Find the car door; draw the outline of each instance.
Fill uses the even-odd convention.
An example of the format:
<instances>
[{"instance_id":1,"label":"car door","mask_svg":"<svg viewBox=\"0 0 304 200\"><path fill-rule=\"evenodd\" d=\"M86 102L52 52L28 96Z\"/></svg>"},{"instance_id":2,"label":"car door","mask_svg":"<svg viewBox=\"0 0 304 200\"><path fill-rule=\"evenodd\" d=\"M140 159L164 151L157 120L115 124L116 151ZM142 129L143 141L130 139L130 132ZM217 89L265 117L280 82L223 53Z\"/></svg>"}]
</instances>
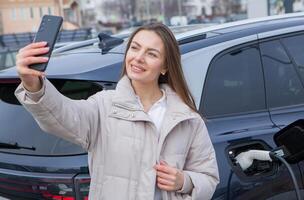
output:
<instances>
[{"instance_id":1,"label":"car door","mask_svg":"<svg viewBox=\"0 0 304 200\"><path fill-rule=\"evenodd\" d=\"M266 102L265 85L259 47L258 43L254 42L231 48L218 54L212 61L210 65L207 73L203 91L203 95L200 107L200 112L205 118L206 123L215 148L217 157L221 182L218 187L213 199L221 199L225 198L230 199L265 199L270 198L277 193L281 193L281 190L290 191L292 186L291 180L284 178L286 173L280 173L264 180L249 183L241 180L237 177L230 173L230 167L224 155L225 149L230 143L256 139L263 140L273 147L275 146L272 139L273 134L279 130L273 123L270 118Z\"/></svg>"},{"instance_id":2,"label":"car door","mask_svg":"<svg viewBox=\"0 0 304 200\"><path fill-rule=\"evenodd\" d=\"M282 128L298 119L304 118L304 58L304 33L301 34L291 35L276 39L264 41L260 43L262 61L263 63L265 75L265 83L267 94L267 104L268 104L272 121L280 128Z\"/></svg>"},{"instance_id":3,"label":"car door","mask_svg":"<svg viewBox=\"0 0 304 200\"><path fill-rule=\"evenodd\" d=\"M295 34L291 34L275 39L266 41L262 41L260 45L262 58L265 74L265 78L267 94L267 100L272 121L279 127L281 128L299 119L304 119L304 50L304 32L298 32ZM302 160L298 165L303 174L304 171L304 164ZM304 181L302 177L302 184Z\"/></svg>"}]
</instances>

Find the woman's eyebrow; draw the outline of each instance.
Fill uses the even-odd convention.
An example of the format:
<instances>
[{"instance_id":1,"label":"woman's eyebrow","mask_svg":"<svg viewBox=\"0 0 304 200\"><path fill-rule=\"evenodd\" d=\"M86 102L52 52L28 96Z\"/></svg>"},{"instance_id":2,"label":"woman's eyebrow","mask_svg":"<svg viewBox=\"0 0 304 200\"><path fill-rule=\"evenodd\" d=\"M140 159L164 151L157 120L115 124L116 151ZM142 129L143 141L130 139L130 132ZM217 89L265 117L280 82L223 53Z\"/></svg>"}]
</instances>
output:
<instances>
[{"instance_id":1,"label":"woman's eyebrow","mask_svg":"<svg viewBox=\"0 0 304 200\"><path fill-rule=\"evenodd\" d=\"M154 48L148 48L148 51L155 51L160 54L161 54L159 50ZM130 42L133 43L139 46L140 47L142 46L137 42L135 41Z\"/></svg>"}]
</instances>

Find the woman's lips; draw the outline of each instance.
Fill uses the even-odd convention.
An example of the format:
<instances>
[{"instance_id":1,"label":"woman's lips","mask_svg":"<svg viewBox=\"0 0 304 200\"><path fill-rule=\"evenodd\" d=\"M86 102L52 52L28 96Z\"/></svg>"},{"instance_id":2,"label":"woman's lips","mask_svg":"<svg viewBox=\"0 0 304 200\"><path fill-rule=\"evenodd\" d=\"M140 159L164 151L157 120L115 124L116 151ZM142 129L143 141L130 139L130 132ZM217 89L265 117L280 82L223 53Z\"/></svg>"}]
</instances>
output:
<instances>
[{"instance_id":1,"label":"woman's lips","mask_svg":"<svg viewBox=\"0 0 304 200\"><path fill-rule=\"evenodd\" d=\"M132 72L133 71L138 73L146 71L143 67L134 65L131 65Z\"/></svg>"}]
</instances>

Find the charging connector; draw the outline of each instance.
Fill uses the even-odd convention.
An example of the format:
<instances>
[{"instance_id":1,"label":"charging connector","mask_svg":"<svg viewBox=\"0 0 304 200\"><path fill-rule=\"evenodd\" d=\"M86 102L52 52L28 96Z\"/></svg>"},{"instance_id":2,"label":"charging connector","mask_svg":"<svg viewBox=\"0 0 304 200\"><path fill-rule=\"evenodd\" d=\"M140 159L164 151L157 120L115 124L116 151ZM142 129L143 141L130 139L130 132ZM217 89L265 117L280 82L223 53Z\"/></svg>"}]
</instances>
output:
<instances>
[{"instance_id":1,"label":"charging connector","mask_svg":"<svg viewBox=\"0 0 304 200\"><path fill-rule=\"evenodd\" d=\"M270 152L271 151L261 150L248 150L250 151L243 152L239 154L235 157L236 161L236 163L238 163L242 169L244 171L249 168L252 164L254 160L268 161L272 162L272 160L269 154Z\"/></svg>"},{"instance_id":2,"label":"charging connector","mask_svg":"<svg viewBox=\"0 0 304 200\"><path fill-rule=\"evenodd\" d=\"M251 150L238 154L235 158L235 162L239 164L243 171L247 169L252 165L254 160L267 161L271 161L269 162L275 161L279 161L284 164L287 168L290 174L295 187L295 189L296 195L298 200L301 200L301 196L298 184L292 169L290 165L288 164L284 158L284 157L288 157L289 153L283 146L278 148L271 151L261 150Z\"/></svg>"}]
</instances>

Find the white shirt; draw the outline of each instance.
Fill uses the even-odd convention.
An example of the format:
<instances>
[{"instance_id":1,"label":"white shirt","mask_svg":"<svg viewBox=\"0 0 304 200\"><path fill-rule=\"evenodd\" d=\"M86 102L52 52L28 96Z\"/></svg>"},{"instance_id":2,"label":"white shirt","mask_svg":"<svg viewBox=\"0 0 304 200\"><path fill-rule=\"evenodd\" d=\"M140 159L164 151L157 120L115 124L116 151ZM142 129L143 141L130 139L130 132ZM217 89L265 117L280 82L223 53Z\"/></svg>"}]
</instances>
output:
<instances>
[{"instance_id":1,"label":"white shirt","mask_svg":"<svg viewBox=\"0 0 304 200\"><path fill-rule=\"evenodd\" d=\"M156 127L157 131L156 133L159 141L160 135L160 129L163 121L167 106L166 97L165 91L161 89L163 95L158 101L153 104L147 113L150 118ZM156 185L155 188L155 193L154 200L160 200L162 199L160 190ZM138 96L137 95L137 99L140 105L143 107L143 106Z\"/></svg>"},{"instance_id":2,"label":"white shirt","mask_svg":"<svg viewBox=\"0 0 304 200\"><path fill-rule=\"evenodd\" d=\"M160 130L163 120L166 110L167 106L165 90L161 89L163 95L162 96L158 101L153 104L147 113L150 118L156 127L158 136L159 139ZM137 99L139 103L142 107L143 109L143 106L141 102L139 97L137 95Z\"/></svg>"}]
</instances>

